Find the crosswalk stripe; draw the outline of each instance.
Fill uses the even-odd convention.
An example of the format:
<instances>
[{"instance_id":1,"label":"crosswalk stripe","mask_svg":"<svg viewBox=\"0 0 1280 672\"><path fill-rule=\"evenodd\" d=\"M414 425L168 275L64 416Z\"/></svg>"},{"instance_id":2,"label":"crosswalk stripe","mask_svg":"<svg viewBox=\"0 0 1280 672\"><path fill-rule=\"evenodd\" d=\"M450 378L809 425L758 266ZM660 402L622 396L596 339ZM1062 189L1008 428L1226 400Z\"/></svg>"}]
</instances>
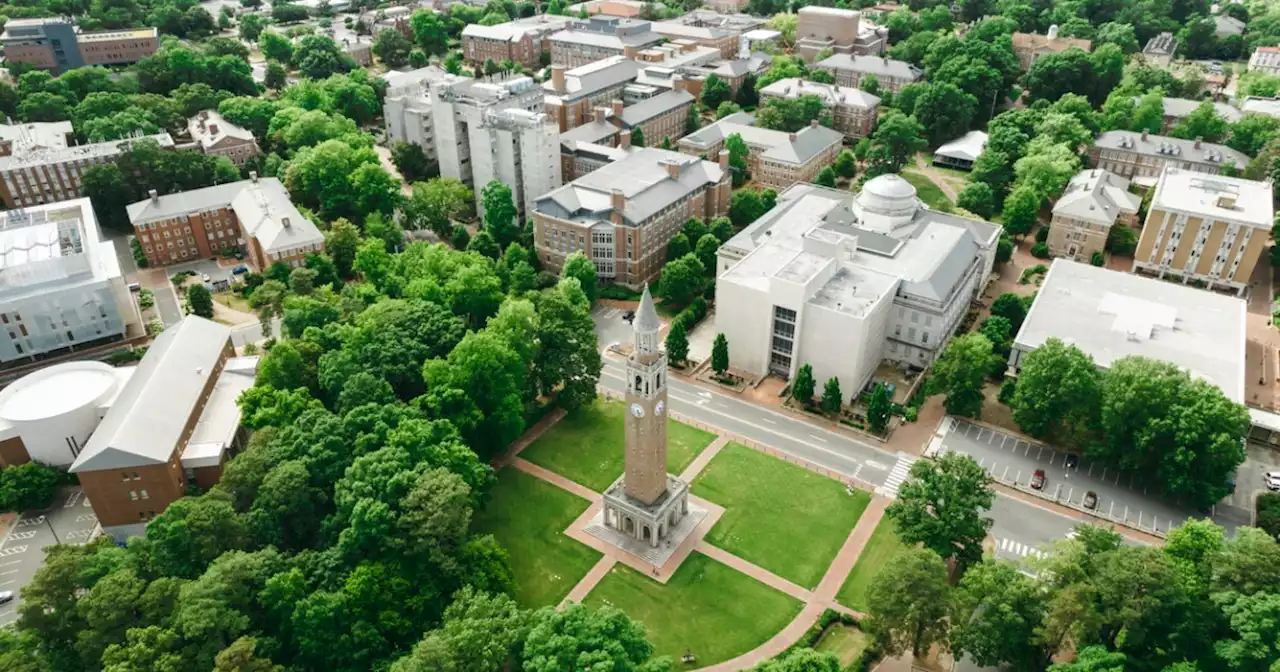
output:
<instances>
[{"instance_id":1,"label":"crosswalk stripe","mask_svg":"<svg viewBox=\"0 0 1280 672\"><path fill-rule=\"evenodd\" d=\"M909 476L910 467L915 463L916 458L905 455L899 455L898 459L894 466L887 477L884 485L879 488L878 492L883 495L891 498L895 498L900 486Z\"/></svg>"}]
</instances>

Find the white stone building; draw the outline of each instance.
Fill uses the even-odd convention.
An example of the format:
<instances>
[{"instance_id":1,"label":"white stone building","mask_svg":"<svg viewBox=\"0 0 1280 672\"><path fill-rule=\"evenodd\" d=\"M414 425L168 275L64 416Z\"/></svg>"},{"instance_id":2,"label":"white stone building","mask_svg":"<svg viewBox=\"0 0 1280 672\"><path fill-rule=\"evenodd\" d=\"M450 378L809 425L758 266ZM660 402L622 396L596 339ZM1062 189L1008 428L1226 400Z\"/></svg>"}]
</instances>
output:
<instances>
[{"instance_id":1,"label":"white stone building","mask_svg":"<svg viewBox=\"0 0 1280 672\"><path fill-rule=\"evenodd\" d=\"M432 110L429 87L432 83L444 81L450 77L445 71L435 66L427 67L403 73L391 72L382 77L389 83L383 109L388 142L402 141L419 146L427 158L433 162L437 160L433 129Z\"/></svg>"},{"instance_id":2,"label":"white stone building","mask_svg":"<svg viewBox=\"0 0 1280 672\"><path fill-rule=\"evenodd\" d=\"M83 198L0 213L0 364L48 353L67 351L124 337L130 325L141 325L140 313L122 274L112 242L103 239L89 199Z\"/></svg>"},{"instance_id":3,"label":"white stone building","mask_svg":"<svg viewBox=\"0 0 1280 672\"><path fill-rule=\"evenodd\" d=\"M758 375L772 374L791 379L802 364L810 364L818 381L837 376L844 393L854 395L867 386L881 361L912 370L929 366L991 274L1000 228L988 222L931 211L918 200L914 187L897 175L884 175L867 182L859 195L801 183L780 194L776 207L722 246L717 257L716 330L727 335L731 366Z\"/></svg>"},{"instance_id":4,"label":"white stone building","mask_svg":"<svg viewBox=\"0 0 1280 672\"><path fill-rule=\"evenodd\" d=\"M561 185L559 154L559 128L552 118L543 113L543 89L527 76L481 80L452 76L445 80L431 84L432 127L441 175L458 179L479 191L492 180L497 179L512 188L518 210L523 214L531 209L533 199Z\"/></svg>"},{"instance_id":5,"label":"white stone building","mask_svg":"<svg viewBox=\"0 0 1280 672\"><path fill-rule=\"evenodd\" d=\"M1280 75L1280 47L1270 46L1272 47L1258 47L1251 56L1248 65L1248 70L1252 72L1261 72L1268 75Z\"/></svg>"}]
</instances>

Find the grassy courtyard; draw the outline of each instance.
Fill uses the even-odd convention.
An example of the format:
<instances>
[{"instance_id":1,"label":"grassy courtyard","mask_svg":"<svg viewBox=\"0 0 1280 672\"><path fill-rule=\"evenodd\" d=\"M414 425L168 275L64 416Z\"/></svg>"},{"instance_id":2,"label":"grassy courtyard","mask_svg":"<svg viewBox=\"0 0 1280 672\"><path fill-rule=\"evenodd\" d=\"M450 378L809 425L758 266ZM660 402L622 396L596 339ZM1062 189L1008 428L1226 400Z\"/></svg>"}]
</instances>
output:
<instances>
[{"instance_id":1,"label":"grassy courtyard","mask_svg":"<svg viewBox=\"0 0 1280 672\"><path fill-rule=\"evenodd\" d=\"M932 209L944 212L951 212L954 208L954 204L938 186L927 176L921 173L905 170L900 175L916 188L918 197Z\"/></svg>"},{"instance_id":2,"label":"grassy courtyard","mask_svg":"<svg viewBox=\"0 0 1280 672\"><path fill-rule=\"evenodd\" d=\"M670 656L677 662L685 651L693 651L697 668L730 659L758 647L789 624L803 607L801 603L699 553L694 553L684 562L665 586L621 564L615 566L587 597L586 603L593 607L611 605L644 624L658 656Z\"/></svg>"},{"instance_id":3,"label":"grassy courtyard","mask_svg":"<svg viewBox=\"0 0 1280 672\"><path fill-rule=\"evenodd\" d=\"M709 542L806 588L815 588L870 501L870 495L859 490L850 496L842 483L732 442L720 452L694 482L691 492L726 508L724 515L706 537Z\"/></svg>"},{"instance_id":4,"label":"grassy courtyard","mask_svg":"<svg viewBox=\"0 0 1280 672\"><path fill-rule=\"evenodd\" d=\"M515 580L517 601L524 607L537 607L557 604L602 556L599 552L564 535L563 530L589 506L588 502L524 472L508 467L499 472L497 485L492 489L490 500L483 510L476 512L473 525L480 533L491 533L507 551Z\"/></svg>"},{"instance_id":5,"label":"grassy courtyard","mask_svg":"<svg viewBox=\"0 0 1280 672\"><path fill-rule=\"evenodd\" d=\"M897 536L891 519L884 517L873 532L846 581L837 594L837 601L850 608L863 612L867 611L866 593L875 575L908 547Z\"/></svg>"},{"instance_id":6,"label":"grassy courtyard","mask_svg":"<svg viewBox=\"0 0 1280 672\"><path fill-rule=\"evenodd\" d=\"M854 626L839 624L835 624L830 627L814 648L820 652L833 654L838 658L842 666L851 664L866 648L870 639L866 633Z\"/></svg>"},{"instance_id":7,"label":"grassy courtyard","mask_svg":"<svg viewBox=\"0 0 1280 672\"><path fill-rule=\"evenodd\" d=\"M569 414L521 453L521 457L598 492L608 488L624 471L624 404L620 401L600 399L592 406ZM668 471L678 475L715 439L715 435L673 420L668 420Z\"/></svg>"}]
</instances>

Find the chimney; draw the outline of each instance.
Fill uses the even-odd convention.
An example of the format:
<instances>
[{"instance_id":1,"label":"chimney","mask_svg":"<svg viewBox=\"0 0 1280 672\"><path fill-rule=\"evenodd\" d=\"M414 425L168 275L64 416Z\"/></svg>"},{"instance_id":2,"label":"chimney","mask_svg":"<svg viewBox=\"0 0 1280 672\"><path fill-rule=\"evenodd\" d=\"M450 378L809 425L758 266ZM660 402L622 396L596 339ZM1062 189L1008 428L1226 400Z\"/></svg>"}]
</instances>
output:
<instances>
[{"instance_id":1,"label":"chimney","mask_svg":"<svg viewBox=\"0 0 1280 672\"><path fill-rule=\"evenodd\" d=\"M291 225L290 218L286 217L281 217L281 223L284 229L290 229Z\"/></svg>"},{"instance_id":2,"label":"chimney","mask_svg":"<svg viewBox=\"0 0 1280 672\"><path fill-rule=\"evenodd\" d=\"M627 44L624 48L623 54L625 58L635 60L637 55L637 51L636 47Z\"/></svg>"},{"instance_id":3,"label":"chimney","mask_svg":"<svg viewBox=\"0 0 1280 672\"><path fill-rule=\"evenodd\" d=\"M565 67L562 65L553 65L551 68L552 86L555 91L560 92L565 92Z\"/></svg>"},{"instance_id":4,"label":"chimney","mask_svg":"<svg viewBox=\"0 0 1280 672\"><path fill-rule=\"evenodd\" d=\"M1141 140L1145 143L1148 139L1148 132L1145 128L1141 134Z\"/></svg>"},{"instance_id":5,"label":"chimney","mask_svg":"<svg viewBox=\"0 0 1280 672\"><path fill-rule=\"evenodd\" d=\"M631 140L631 130L622 130L619 135L619 146L623 149L630 149L632 145Z\"/></svg>"},{"instance_id":6,"label":"chimney","mask_svg":"<svg viewBox=\"0 0 1280 672\"><path fill-rule=\"evenodd\" d=\"M623 113L624 108L624 104L622 100L618 99L611 100L612 109L614 116L620 120Z\"/></svg>"},{"instance_id":7,"label":"chimney","mask_svg":"<svg viewBox=\"0 0 1280 672\"><path fill-rule=\"evenodd\" d=\"M812 120L811 119L810 126L812 128L817 128L819 125L819 121L816 119Z\"/></svg>"},{"instance_id":8,"label":"chimney","mask_svg":"<svg viewBox=\"0 0 1280 672\"><path fill-rule=\"evenodd\" d=\"M623 218L623 212L626 203L624 193L619 189L613 189L611 192L611 204L612 210L611 217L611 221L616 224L622 224Z\"/></svg>"},{"instance_id":9,"label":"chimney","mask_svg":"<svg viewBox=\"0 0 1280 672\"><path fill-rule=\"evenodd\" d=\"M722 170L728 170L730 153L726 150L722 150L719 152L718 159L719 165Z\"/></svg>"},{"instance_id":10,"label":"chimney","mask_svg":"<svg viewBox=\"0 0 1280 672\"><path fill-rule=\"evenodd\" d=\"M794 143L796 142L797 138L797 133L792 132L788 134L789 142Z\"/></svg>"},{"instance_id":11,"label":"chimney","mask_svg":"<svg viewBox=\"0 0 1280 672\"><path fill-rule=\"evenodd\" d=\"M153 203L158 203L159 199L158 191L155 189L150 189L149 194L150 198Z\"/></svg>"},{"instance_id":12,"label":"chimney","mask_svg":"<svg viewBox=\"0 0 1280 672\"><path fill-rule=\"evenodd\" d=\"M208 131L210 135L216 136L218 133L218 124L208 124Z\"/></svg>"},{"instance_id":13,"label":"chimney","mask_svg":"<svg viewBox=\"0 0 1280 672\"><path fill-rule=\"evenodd\" d=\"M1194 145L1194 149L1201 149L1202 141L1202 136L1198 136L1195 138Z\"/></svg>"},{"instance_id":14,"label":"chimney","mask_svg":"<svg viewBox=\"0 0 1280 672\"><path fill-rule=\"evenodd\" d=\"M667 171L669 177L673 179L679 179L681 166L679 162L673 159L664 159L663 163Z\"/></svg>"},{"instance_id":15,"label":"chimney","mask_svg":"<svg viewBox=\"0 0 1280 672\"><path fill-rule=\"evenodd\" d=\"M607 111L607 108L596 107L593 111L594 121L597 123L603 123L605 120Z\"/></svg>"},{"instance_id":16,"label":"chimney","mask_svg":"<svg viewBox=\"0 0 1280 672\"><path fill-rule=\"evenodd\" d=\"M250 171L249 176L250 180L254 183L258 183L258 173L255 171Z\"/></svg>"}]
</instances>

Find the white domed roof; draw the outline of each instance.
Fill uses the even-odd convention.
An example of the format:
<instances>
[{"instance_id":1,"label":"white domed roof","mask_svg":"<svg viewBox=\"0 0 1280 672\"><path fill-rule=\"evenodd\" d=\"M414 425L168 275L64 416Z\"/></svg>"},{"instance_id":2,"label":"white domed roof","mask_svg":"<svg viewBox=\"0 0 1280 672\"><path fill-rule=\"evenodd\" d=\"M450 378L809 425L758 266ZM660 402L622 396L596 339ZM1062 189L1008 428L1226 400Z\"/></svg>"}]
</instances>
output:
<instances>
[{"instance_id":1,"label":"white domed roof","mask_svg":"<svg viewBox=\"0 0 1280 672\"><path fill-rule=\"evenodd\" d=\"M886 174L874 178L865 183L861 194L891 201L897 201L916 198L917 192L914 186L897 174Z\"/></svg>"},{"instance_id":2,"label":"white domed roof","mask_svg":"<svg viewBox=\"0 0 1280 672\"><path fill-rule=\"evenodd\" d=\"M900 226L910 223L920 208L916 188L897 174L885 174L869 180L855 200L862 226L871 230L887 233Z\"/></svg>"}]
</instances>

